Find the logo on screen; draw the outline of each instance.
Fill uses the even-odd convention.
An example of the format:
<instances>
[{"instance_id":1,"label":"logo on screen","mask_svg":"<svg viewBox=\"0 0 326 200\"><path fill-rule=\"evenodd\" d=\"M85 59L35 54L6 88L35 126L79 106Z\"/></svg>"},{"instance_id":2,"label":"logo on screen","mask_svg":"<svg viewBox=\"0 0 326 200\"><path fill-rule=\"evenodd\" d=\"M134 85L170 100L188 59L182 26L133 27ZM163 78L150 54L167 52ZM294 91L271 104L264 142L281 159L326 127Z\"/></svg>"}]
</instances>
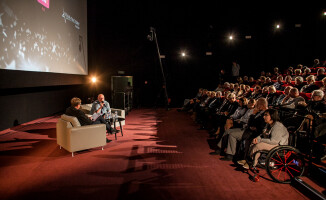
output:
<instances>
[{"instance_id":1,"label":"logo on screen","mask_svg":"<svg viewBox=\"0 0 326 200\"><path fill-rule=\"evenodd\" d=\"M37 0L38 2L44 6L44 7L49 8L50 0Z\"/></svg>"}]
</instances>

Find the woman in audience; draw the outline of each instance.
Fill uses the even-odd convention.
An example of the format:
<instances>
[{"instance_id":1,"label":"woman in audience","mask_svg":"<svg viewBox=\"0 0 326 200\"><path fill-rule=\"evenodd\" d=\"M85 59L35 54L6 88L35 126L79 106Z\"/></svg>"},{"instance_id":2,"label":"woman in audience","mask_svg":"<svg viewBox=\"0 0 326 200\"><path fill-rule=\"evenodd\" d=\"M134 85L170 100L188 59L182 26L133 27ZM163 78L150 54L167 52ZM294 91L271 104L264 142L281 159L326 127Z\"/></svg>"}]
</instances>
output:
<instances>
[{"instance_id":1,"label":"woman in audience","mask_svg":"<svg viewBox=\"0 0 326 200\"><path fill-rule=\"evenodd\" d=\"M242 97L244 97L248 99L250 98L252 93L251 90L250 86L249 85L245 85L245 91Z\"/></svg>"},{"instance_id":2,"label":"woman in audience","mask_svg":"<svg viewBox=\"0 0 326 200\"><path fill-rule=\"evenodd\" d=\"M288 143L289 133L286 128L279 120L279 116L277 110L271 109L269 109L264 112L264 121L266 122L267 126L263 133L252 141L252 149L250 153L251 156L256 155L253 159L253 166L254 168L257 164L258 159L260 155L259 151L264 150L270 150L276 146L281 145L287 145ZM238 161L238 163L243 165L244 168L249 169L249 165L247 163Z\"/></svg>"},{"instance_id":3,"label":"woman in audience","mask_svg":"<svg viewBox=\"0 0 326 200\"><path fill-rule=\"evenodd\" d=\"M284 80L284 87L290 86L294 86L293 85L291 81L292 81L292 77L288 75L287 75Z\"/></svg>"},{"instance_id":4,"label":"woman in audience","mask_svg":"<svg viewBox=\"0 0 326 200\"><path fill-rule=\"evenodd\" d=\"M242 96L243 98L243 96L245 92L245 85L244 84L240 84L239 90L237 94L237 99L240 99Z\"/></svg>"},{"instance_id":5,"label":"woman in audience","mask_svg":"<svg viewBox=\"0 0 326 200\"><path fill-rule=\"evenodd\" d=\"M307 85L305 85L301 88L300 92L306 93L310 93L315 90L319 89L320 88L316 85L315 84L315 76L313 75L311 75L307 77L306 80L307 81Z\"/></svg>"}]
</instances>

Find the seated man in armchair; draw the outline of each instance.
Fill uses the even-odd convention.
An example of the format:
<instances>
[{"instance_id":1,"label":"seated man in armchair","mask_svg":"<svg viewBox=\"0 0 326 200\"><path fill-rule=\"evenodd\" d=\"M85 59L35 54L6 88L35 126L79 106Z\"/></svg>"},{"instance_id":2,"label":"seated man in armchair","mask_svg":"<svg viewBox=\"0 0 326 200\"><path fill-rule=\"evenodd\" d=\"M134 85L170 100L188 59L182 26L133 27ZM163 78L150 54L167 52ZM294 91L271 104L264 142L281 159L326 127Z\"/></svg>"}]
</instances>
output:
<instances>
[{"instance_id":1,"label":"seated man in armchair","mask_svg":"<svg viewBox=\"0 0 326 200\"><path fill-rule=\"evenodd\" d=\"M111 127L102 116L100 116L95 120L93 121L92 119L88 118L84 112L80 110L81 104L81 99L76 97L75 97L71 99L71 106L66 109L65 114L71 116L73 116L77 118L81 125L81 126L95 124L106 124L106 129L108 132L112 132L112 128ZM107 143L111 141L107 139Z\"/></svg>"}]
</instances>

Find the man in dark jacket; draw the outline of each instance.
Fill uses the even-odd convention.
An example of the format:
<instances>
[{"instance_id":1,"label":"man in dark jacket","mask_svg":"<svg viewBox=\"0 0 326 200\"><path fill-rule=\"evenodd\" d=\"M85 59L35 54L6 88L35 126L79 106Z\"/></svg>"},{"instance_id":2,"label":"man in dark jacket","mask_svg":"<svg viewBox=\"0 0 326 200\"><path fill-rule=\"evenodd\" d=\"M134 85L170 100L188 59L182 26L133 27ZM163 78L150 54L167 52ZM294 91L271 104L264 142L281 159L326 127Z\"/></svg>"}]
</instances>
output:
<instances>
[{"instance_id":1,"label":"man in dark jacket","mask_svg":"<svg viewBox=\"0 0 326 200\"><path fill-rule=\"evenodd\" d=\"M65 114L67 115L76 117L82 126L96 124L105 124L106 126L106 130L110 133L112 133L112 129L111 127L105 120L102 116L98 116L97 119L91 119L88 117L86 115L83 111L80 110L81 103L81 99L75 97L71 99L71 106L67 108ZM108 142L109 142L108 138L107 141Z\"/></svg>"}]
</instances>

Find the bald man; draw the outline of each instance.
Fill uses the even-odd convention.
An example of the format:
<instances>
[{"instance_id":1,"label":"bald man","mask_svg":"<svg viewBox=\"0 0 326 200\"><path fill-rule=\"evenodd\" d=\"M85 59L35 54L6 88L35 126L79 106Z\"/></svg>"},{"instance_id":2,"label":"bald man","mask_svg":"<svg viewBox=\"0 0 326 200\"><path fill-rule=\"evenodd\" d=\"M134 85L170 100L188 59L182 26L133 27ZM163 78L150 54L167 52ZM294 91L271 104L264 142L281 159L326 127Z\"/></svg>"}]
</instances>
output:
<instances>
[{"instance_id":1,"label":"bald man","mask_svg":"<svg viewBox=\"0 0 326 200\"><path fill-rule=\"evenodd\" d=\"M101 115L106 115L105 118L106 118L111 115L111 109L109 104L106 100L105 102L105 98L103 94L99 94L97 100L93 102L92 107L90 113L91 114L97 113Z\"/></svg>"}]
</instances>

